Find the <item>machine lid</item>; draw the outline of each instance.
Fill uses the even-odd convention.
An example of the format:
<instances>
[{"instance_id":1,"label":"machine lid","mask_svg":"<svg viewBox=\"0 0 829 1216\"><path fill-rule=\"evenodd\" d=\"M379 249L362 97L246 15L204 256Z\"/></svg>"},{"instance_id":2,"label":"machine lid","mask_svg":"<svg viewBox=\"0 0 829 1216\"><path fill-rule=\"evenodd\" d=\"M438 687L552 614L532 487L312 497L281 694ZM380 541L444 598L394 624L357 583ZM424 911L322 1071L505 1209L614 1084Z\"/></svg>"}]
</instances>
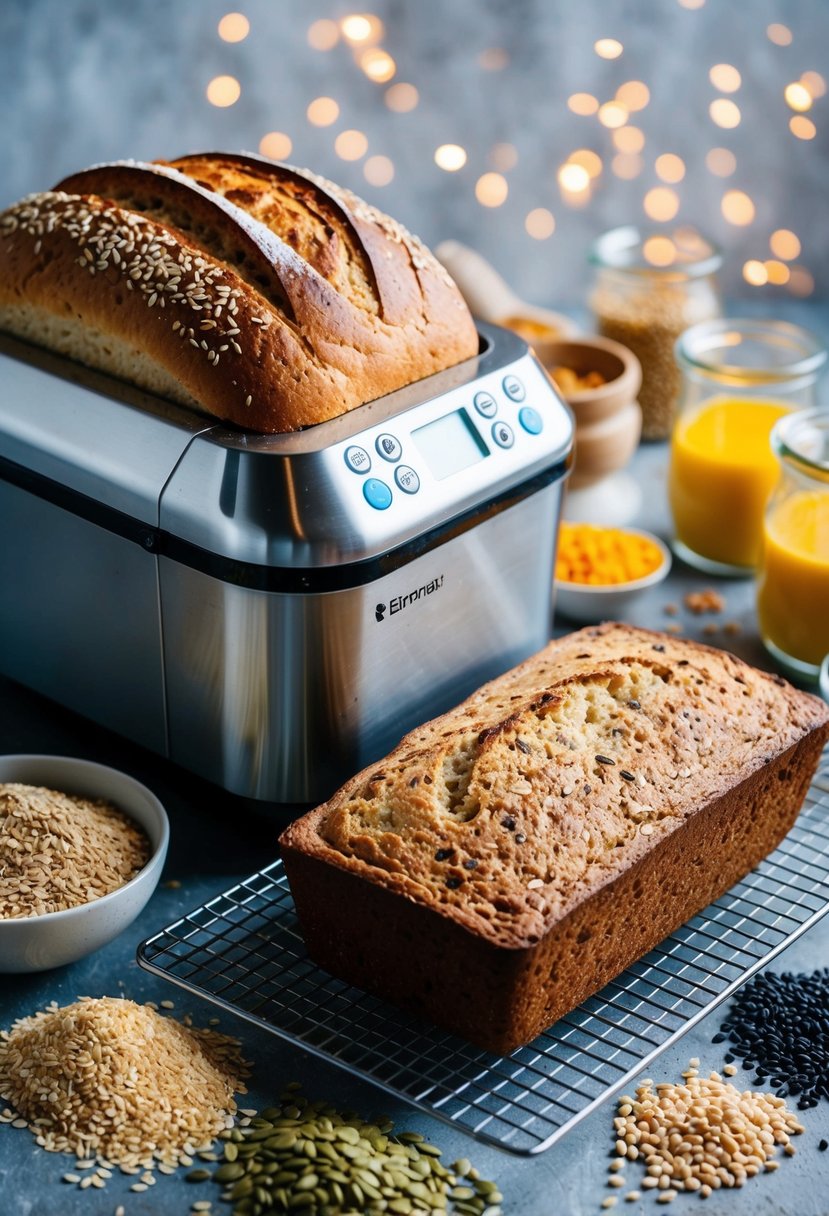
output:
<instances>
[{"instance_id":1,"label":"machine lid","mask_svg":"<svg viewBox=\"0 0 829 1216\"><path fill-rule=\"evenodd\" d=\"M72 493L150 527L158 527L160 493L193 437L212 426L211 421L114 379L0 333L0 381L2 396L0 412L0 458L14 468L7 471L14 480L37 492L38 478L63 491L64 506Z\"/></svg>"}]
</instances>

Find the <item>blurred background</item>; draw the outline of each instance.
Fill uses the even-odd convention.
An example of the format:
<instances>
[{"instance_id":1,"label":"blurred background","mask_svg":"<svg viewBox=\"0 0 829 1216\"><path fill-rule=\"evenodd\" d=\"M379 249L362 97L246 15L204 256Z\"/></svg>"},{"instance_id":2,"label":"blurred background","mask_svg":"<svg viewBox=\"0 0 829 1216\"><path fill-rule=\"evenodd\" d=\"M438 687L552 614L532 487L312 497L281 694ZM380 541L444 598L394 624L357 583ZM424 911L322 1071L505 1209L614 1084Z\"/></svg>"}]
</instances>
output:
<instances>
[{"instance_id":1,"label":"blurred background","mask_svg":"<svg viewBox=\"0 0 829 1216\"><path fill-rule=\"evenodd\" d=\"M482 251L523 295L537 303L565 307L583 304L588 277L587 252L596 235L617 224L696 225L723 247L722 287L730 298L821 297L829 285L829 226L824 219L829 182L828 5L825 0L757 0L739 4L716 0L373 0L368 12L339 0L130 0L2 0L0 7L0 206L52 185L64 174L96 161L128 157L150 159L215 148L255 151L313 169L356 191L405 223L430 245L454 237Z\"/></svg>"}]
</instances>

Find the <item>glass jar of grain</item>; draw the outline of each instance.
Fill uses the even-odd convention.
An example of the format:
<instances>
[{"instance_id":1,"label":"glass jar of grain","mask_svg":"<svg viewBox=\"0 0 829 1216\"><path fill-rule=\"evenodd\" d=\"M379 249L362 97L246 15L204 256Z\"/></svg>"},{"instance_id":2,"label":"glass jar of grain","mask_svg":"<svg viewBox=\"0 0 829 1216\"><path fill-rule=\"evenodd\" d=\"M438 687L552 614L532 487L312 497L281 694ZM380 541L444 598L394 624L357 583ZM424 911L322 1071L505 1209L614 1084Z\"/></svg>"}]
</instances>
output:
<instances>
[{"instance_id":1,"label":"glass jar of grain","mask_svg":"<svg viewBox=\"0 0 829 1216\"><path fill-rule=\"evenodd\" d=\"M716 275L721 265L721 253L712 243L691 228L681 228L672 232L644 233L630 225L607 232L593 244L590 259L595 269L595 282L590 301L598 332L625 345L637 356L642 366L642 384L639 397L643 418L643 439L666 439L670 435L680 390L680 374L674 359L674 344L681 333L693 324L720 316L722 311Z\"/></svg>"}]
</instances>

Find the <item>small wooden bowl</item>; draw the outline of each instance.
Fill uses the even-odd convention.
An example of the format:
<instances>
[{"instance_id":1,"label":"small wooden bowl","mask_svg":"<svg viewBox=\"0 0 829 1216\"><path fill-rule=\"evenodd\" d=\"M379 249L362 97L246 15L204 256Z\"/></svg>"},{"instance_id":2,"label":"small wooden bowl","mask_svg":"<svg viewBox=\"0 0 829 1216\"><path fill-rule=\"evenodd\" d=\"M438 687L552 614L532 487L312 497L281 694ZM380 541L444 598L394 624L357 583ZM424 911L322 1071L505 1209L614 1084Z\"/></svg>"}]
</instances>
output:
<instances>
[{"instance_id":1,"label":"small wooden bowl","mask_svg":"<svg viewBox=\"0 0 829 1216\"><path fill-rule=\"evenodd\" d=\"M641 435L641 411L636 400L641 383L641 366L636 356L620 343L599 336L581 337L533 343L535 352L550 376L557 367L568 367L581 376L595 370L606 381L600 386L569 391L556 387L573 412L575 423L575 461L569 484L573 488L581 488L594 483L625 466L635 451Z\"/></svg>"},{"instance_id":2,"label":"small wooden bowl","mask_svg":"<svg viewBox=\"0 0 829 1216\"><path fill-rule=\"evenodd\" d=\"M606 383L597 387L562 393L574 413L577 425L594 423L605 419L636 400L641 385L642 373L638 358L622 344L599 336L538 341L533 344L534 350L545 368L551 376L555 368L565 365L581 376L592 371L600 373Z\"/></svg>"},{"instance_id":3,"label":"small wooden bowl","mask_svg":"<svg viewBox=\"0 0 829 1216\"><path fill-rule=\"evenodd\" d=\"M642 415L640 407L636 401L631 401L613 414L597 422L584 425L576 424L574 440L574 463L568 482L569 489L579 489L595 483L625 467L635 452L641 436L642 424Z\"/></svg>"}]
</instances>

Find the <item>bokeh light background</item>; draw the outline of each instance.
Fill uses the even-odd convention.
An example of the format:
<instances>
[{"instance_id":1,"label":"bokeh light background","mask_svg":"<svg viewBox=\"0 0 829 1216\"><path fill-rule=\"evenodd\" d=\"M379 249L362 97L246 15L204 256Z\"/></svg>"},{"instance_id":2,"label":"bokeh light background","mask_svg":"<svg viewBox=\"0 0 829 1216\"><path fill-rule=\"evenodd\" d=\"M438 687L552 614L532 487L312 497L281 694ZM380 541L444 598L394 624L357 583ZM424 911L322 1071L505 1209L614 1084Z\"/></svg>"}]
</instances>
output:
<instances>
[{"instance_id":1,"label":"bokeh light background","mask_svg":"<svg viewBox=\"0 0 829 1216\"><path fill-rule=\"evenodd\" d=\"M150 159L210 148L255 151L313 169L353 189L395 216L432 245L452 236L481 250L521 293L539 304L582 305L588 284L587 251L595 235L620 223L647 224L658 231L677 224L696 225L724 247L723 285L728 296L760 299L825 297L829 283L829 155L829 1L816 0L376 0L365 10L331 0L129 0L0 0L0 206L52 184L64 174L96 161L128 157Z\"/></svg>"}]
</instances>

